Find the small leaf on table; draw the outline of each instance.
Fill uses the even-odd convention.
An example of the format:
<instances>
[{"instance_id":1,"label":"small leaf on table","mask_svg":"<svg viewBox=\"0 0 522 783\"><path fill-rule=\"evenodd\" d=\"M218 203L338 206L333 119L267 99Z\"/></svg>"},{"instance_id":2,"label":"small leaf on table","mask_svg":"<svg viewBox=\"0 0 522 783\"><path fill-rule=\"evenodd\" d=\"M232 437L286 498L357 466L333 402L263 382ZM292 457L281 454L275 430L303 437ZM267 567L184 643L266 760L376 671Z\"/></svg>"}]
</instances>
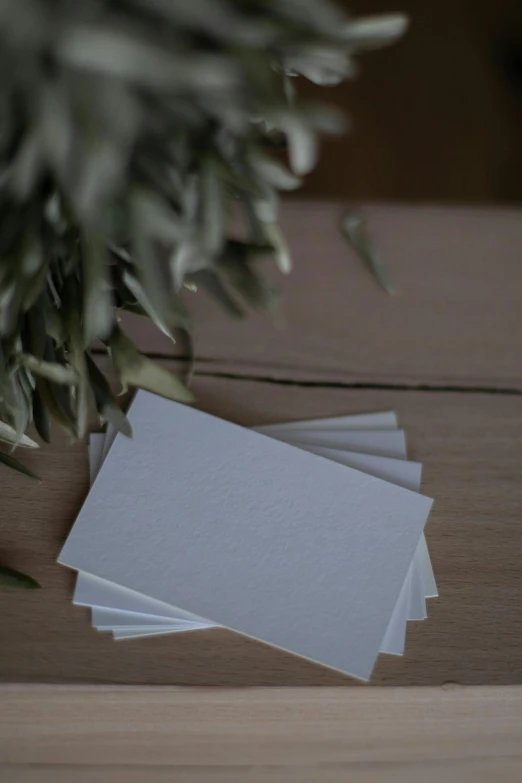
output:
<instances>
[{"instance_id":1,"label":"small leaf on table","mask_svg":"<svg viewBox=\"0 0 522 783\"><path fill-rule=\"evenodd\" d=\"M17 471L35 480L40 481L39 477L35 474L28 468L10 455L0 451L0 463Z\"/></svg>"},{"instance_id":2,"label":"small leaf on table","mask_svg":"<svg viewBox=\"0 0 522 783\"><path fill-rule=\"evenodd\" d=\"M362 259L381 286L389 295L394 295L397 291L388 268L384 265L378 256L372 244L366 235L364 219L358 215L350 214L345 217L342 226L342 231L345 237L360 258Z\"/></svg>"},{"instance_id":3,"label":"small leaf on table","mask_svg":"<svg viewBox=\"0 0 522 783\"><path fill-rule=\"evenodd\" d=\"M37 589L41 586L31 577L22 573L2 565L0 565L0 589L16 590L18 589L27 590Z\"/></svg>"}]
</instances>

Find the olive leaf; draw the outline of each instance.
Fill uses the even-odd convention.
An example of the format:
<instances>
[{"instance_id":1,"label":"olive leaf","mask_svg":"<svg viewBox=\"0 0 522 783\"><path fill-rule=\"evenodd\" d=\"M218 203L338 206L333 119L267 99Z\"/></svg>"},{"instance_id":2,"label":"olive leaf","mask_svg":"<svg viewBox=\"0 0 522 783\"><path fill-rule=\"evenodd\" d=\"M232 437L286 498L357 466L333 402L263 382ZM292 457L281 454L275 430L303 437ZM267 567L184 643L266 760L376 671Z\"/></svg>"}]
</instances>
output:
<instances>
[{"instance_id":1,"label":"olive leaf","mask_svg":"<svg viewBox=\"0 0 522 783\"><path fill-rule=\"evenodd\" d=\"M78 431L75 415L71 406L69 397L59 386L44 378L36 378L36 391L51 418L68 433L72 440L77 439Z\"/></svg>"},{"instance_id":2,"label":"olive leaf","mask_svg":"<svg viewBox=\"0 0 522 783\"><path fill-rule=\"evenodd\" d=\"M233 317L239 319L244 317L244 313L227 290L216 271L212 270L200 270L190 275L190 281L194 283L197 289L201 288L211 295L223 308L227 312Z\"/></svg>"},{"instance_id":3,"label":"olive leaf","mask_svg":"<svg viewBox=\"0 0 522 783\"><path fill-rule=\"evenodd\" d=\"M155 310L139 280L128 272L124 271L122 278L122 282L135 298L140 310L140 314L146 314L161 331L175 343L172 329L174 324L170 325L165 322L159 312ZM171 322L177 320L176 318L170 318Z\"/></svg>"},{"instance_id":4,"label":"olive leaf","mask_svg":"<svg viewBox=\"0 0 522 783\"><path fill-rule=\"evenodd\" d=\"M265 233L267 241L271 242L277 265L282 273L287 274L292 270L292 261L290 251L286 242L283 234L277 223L267 223L265 226Z\"/></svg>"},{"instance_id":5,"label":"olive leaf","mask_svg":"<svg viewBox=\"0 0 522 783\"><path fill-rule=\"evenodd\" d=\"M346 28L344 35L346 41L353 45L364 46L364 48L378 48L383 45L388 45L404 35L408 27L409 22L407 17L402 14L389 14L378 16L365 18L355 19Z\"/></svg>"},{"instance_id":6,"label":"olive leaf","mask_svg":"<svg viewBox=\"0 0 522 783\"><path fill-rule=\"evenodd\" d=\"M318 155L318 143L316 133L308 126L304 120L297 116L286 116L281 125L287 136L289 151L289 157L292 170L297 175L306 175L315 167Z\"/></svg>"},{"instance_id":7,"label":"olive leaf","mask_svg":"<svg viewBox=\"0 0 522 783\"><path fill-rule=\"evenodd\" d=\"M254 169L259 176L273 187L282 190L294 190L301 186L302 180L287 170L284 165L260 151L256 151L251 158L252 164Z\"/></svg>"},{"instance_id":8,"label":"olive leaf","mask_svg":"<svg viewBox=\"0 0 522 783\"><path fill-rule=\"evenodd\" d=\"M220 252L225 238L225 195L218 165L210 154L202 161L201 188L201 210L202 232L204 246L207 253L216 254Z\"/></svg>"},{"instance_id":9,"label":"olive leaf","mask_svg":"<svg viewBox=\"0 0 522 783\"><path fill-rule=\"evenodd\" d=\"M19 438L17 438L16 431L9 425L4 422L0 421L0 441L10 444L14 446L19 446L29 448L39 448L39 444L26 435L23 435Z\"/></svg>"},{"instance_id":10,"label":"olive leaf","mask_svg":"<svg viewBox=\"0 0 522 783\"><path fill-rule=\"evenodd\" d=\"M82 244L82 261L84 285L84 311L83 309L85 339L87 343L99 337L104 338L110 331L114 317L109 284L106 248L100 239L85 239Z\"/></svg>"},{"instance_id":11,"label":"olive leaf","mask_svg":"<svg viewBox=\"0 0 522 783\"><path fill-rule=\"evenodd\" d=\"M0 451L0 464L2 464L17 471L18 472L38 481L40 480L37 475L32 472L31 470L21 463L16 459L10 455Z\"/></svg>"},{"instance_id":12,"label":"olive leaf","mask_svg":"<svg viewBox=\"0 0 522 783\"><path fill-rule=\"evenodd\" d=\"M279 298L273 289L268 286L246 263L238 264L234 258L230 257L224 256L221 262L220 267L229 283L240 295L247 303L254 307L264 309L272 309L276 304Z\"/></svg>"},{"instance_id":13,"label":"olive leaf","mask_svg":"<svg viewBox=\"0 0 522 783\"><path fill-rule=\"evenodd\" d=\"M22 365L36 375L59 384L70 385L76 384L78 380L78 376L74 369L67 365L43 360L29 354L20 354L18 358Z\"/></svg>"},{"instance_id":14,"label":"olive leaf","mask_svg":"<svg viewBox=\"0 0 522 783\"><path fill-rule=\"evenodd\" d=\"M132 429L130 423L118 404L114 396L107 380L90 355L86 353L86 361L97 410L102 418L110 423L115 429L128 437L132 437Z\"/></svg>"},{"instance_id":15,"label":"olive leaf","mask_svg":"<svg viewBox=\"0 0 522 783\"><path fill-rule=\"evenodd\" d=\"M190 403L194 401L194 396L173 373L156 364L140 353L134 344L117 326L113 331L108 341L112 360L118 376L124 385L134 386L157 394L163 397L180 402Z\"/></svg>"},{"instance_id":16,"label":"olive leaf","mask_svg":"<svg viewBox=\"0 0 522 783\"><path fill-rule=\"evenodd\" d=\"M0 589L16 590L20 589L25 590L37 589L41 587L32 577L7 567L0 564Z\"/></svg>"},{"instance_id":17,"label":"olive leaf","mask_svg":"<svg viewBox=\"0 0 522 783\"><path fill-rule=\"evenodd\" d=\"M365 222L363 218L357 215L348 215L344 220L342 224L342 230L344 235L357 254L367 266L376 279L385 291L390 295L394 295L397 291L388 268L384 265L366 234L365 227Z\"/></svg>"},{"instance_id":18,"label":"olive leaf","mask_svg":"<svg viewBox=\"0 0 522 783\"><path fill-rule=\"evenodd\" d=\"M77 307L74 306L74 302L80 300L80 292L75 280L69 277L64 286L64 324L69 336L68 343L68 360L77 377L74 399L76 419L76 429L80 439L86 434L89 411L90 389L85 352L82 337L82 327Z\"/></svg>"},{"instance_id":19,"label":"olive leaf","mask_svg":"<svg viewBox=\"0 0 522 783\"><path fill-rule=\"evenodd\" d=\"M35 426L39 435L45 443L50 443L50 417L38 388L35 388L33 394L33 417Z\"/></svg>"}]
</instances>

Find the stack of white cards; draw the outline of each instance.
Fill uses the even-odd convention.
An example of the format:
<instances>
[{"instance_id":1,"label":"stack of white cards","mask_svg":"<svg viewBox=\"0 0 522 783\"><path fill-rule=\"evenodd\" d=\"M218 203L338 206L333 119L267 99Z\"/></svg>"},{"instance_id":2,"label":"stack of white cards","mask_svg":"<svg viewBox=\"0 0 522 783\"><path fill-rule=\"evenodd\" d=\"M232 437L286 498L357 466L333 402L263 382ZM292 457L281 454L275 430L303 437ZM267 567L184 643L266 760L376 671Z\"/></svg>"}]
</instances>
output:
<instances>
[{"instance_id":1,"label":"stack of white cards","mask_svg":"<svg viewBox=\"0 0 522 783\"><path fill-rule=\"evenodd\" d=\"M74 604L92 607L92 626L124 639L226 627L361 679L369 679L379 652L403 655L408 621L426 619L426 599L438 595L423 531L432 501L420 494L421 464L407 460L405 435L392 412L312 420L247 429L179 404L139 391L128 414L134 433L132 440L110 432L90 437L91 490L58 560L78 572Z\"/></svg>"}]
</instances>

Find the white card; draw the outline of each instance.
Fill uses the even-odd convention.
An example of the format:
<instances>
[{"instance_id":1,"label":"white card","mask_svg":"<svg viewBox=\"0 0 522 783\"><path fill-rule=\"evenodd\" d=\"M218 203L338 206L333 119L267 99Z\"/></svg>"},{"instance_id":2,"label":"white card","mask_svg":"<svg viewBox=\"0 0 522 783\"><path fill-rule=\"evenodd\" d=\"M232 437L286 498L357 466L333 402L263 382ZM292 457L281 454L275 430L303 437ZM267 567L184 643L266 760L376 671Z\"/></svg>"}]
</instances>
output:
<instances>
[{"instance_id":1,"label":"white card","mask_svg":"<svg viewBox=\"0 0 522 783\"><path fill-rule=\"evenodd\" d=\"M405 649L407 625L409 611L410 593L412 586L413 561L408 574L405 580L381 645L380 650L383 653L397 655L403 655Z\"/></svg>"},{"instance_id":2,"label":"white card","mask_svg":"<svg viewBox=\"0 0 522 783\"><path fill-rule=\"evenodd\" d=\"M420 491L421 464L407 461L308 446L306 449L383 479L388 480L415 491ZM412 587L408 583L408 591L403 590L402 595L407 595L407 603L400 598L388 626L380 651L398 655L403 654L407 619L419 619L419 603L425 608L422 595L411 601L412 609L412 616L408 617L410 602L409 592ZM303 426L308 429L311 424L323 428L335 421L335 426L350 429L362 426L366 428L397 425L395 414L390 413L356 416L347 416L334 419L320 419L313 422L292 422L292 428L297 429ZM91 475L93 479L116 434L115 430L109 426L106 435L92 434L90 443ZM422 564L423 583L426 597L436 597L438 593L426 541L423 534L414 558L419 558ZM112 622L114 628L128 624L127 612L123 612L123 617L115 610L100 609L100 613L113 612L110 616L102 616L93 611L93 625L103 631L109 626L102 624ZM154 616L159 620L159 615L133 613L135 620L142 622L144 635ZM118 595L113 592L123 589L106 582L107 590L106 603L118 603ZM163 614L161 622L165 622L165 633L175 632L181 620L171 620ZM271 425L263 428L254 428L265 432L276 432L287 425ZM409 570L406 582L410 583L413 573L413 565ZM82 574L80 581L86 582L94 577ZM160 603L154 611L166 613ZM418 589L420 581L416 578L413 587ZM172 621L176 627L169 625Z\"/></svg>"},{"instance_id":3,"label":"white card","mask_svg":"<svg viewBox=\"0 0 522 783\"><path fill-rule=\"evenodd\" d=\"M416 492L420 491L422 468L421 463L394 458L384 457L325 447L318 445L303 444L300 448L310 452L371 475L399 485Z\"/></svg>"},{"instance_id":4,"label":"white card","mask_svg":"<svg viewBox=\"0 0 522 783\"><path fill-rule=\"evenodd\" d=\"M368 679L431 506L429 499L195 410L139 391L129 413L134 432L133 442L117 436L60 557L60 562L169 603L174 602L193 613L363 679Z\"/></svg>"},{"instance_id":5,"label":"white card","mask_svg":"<svg viewBox=\"0 0 522 783\"><path fill-rule=\"evenodd\" d=\"M398 423L396 413L391 411L353 415L344 415L340 416L288 422L258 426L254 428L256 431L271 435L273 430L284 431L319 429L320 431L346 429L353 430L357 430L376 429L381 430L398 428Z\"/></svg>"},{"instance_id":6,"label":"white card","mask_svg":"<svg viewBox=\"0 0 522 783\"><path fill-rule=\"evenodd\" d=\"M420 463L328 449L317 447L306 447L306 449L349 466L416 491L420 490L421 467ZM419 618L418 609L412 611L412 617L408 619L407 612L403 619L397 607L390 621L385 638L385 649L381 651L396 654L403 654L406 620ZM425 539L423 534L414 558L420 558L426 590L426 597L437 595L436 585ZM103 445L104 435L92 434L90 447L93 453L91 461L93 479L101 463L102 453L107 453L108 448ZM111 620L115 627L128 624L128 617L119 616L118 611L114 610L110 618L106 615L98 621L96 612L93 612L93 625L104 631ZM337 419L338 425L348 427L352 420L364 419L364 426L369 425L372 418L380 422L379 417L386 414L370 414L363 417L341 417ZM114 595L114 591L123 589L106 582L108 590L105 602L109 604L118 603L118 595ZM144 632L151 621L148 614L133 613L136 621L143 619ZM111 445L116 433L108 428L106 439ZM94 578L87 575L81 575L80 580L88 590L88 580ZM169 619L165 616L166 634L171 628ZM393 626L398 622L405 626L396 630L392 634ZM399 646L393 647L394 639L403 639ZM160 605L153 611L161 612L164 618L165 612ZM420 595L415 603L411 604L415 607L423 600ZM279 425L265 428L275 431L279 430ZM85 596L80 603L89 603L89 596ZM406 579L411 581L412 567ZM317 420L322 424L328 420ZM102 609L101 613L111 611ZM415 586L419 584L416 579ZM157 614L153 617L159 618Z\"/></svg>"},{"instance_id":7,"label":"white card","mask_svg":"<svg viewBox=\"0 0 522 783\"><path fill-rule=\"evenodd\" d=\"M398 422L395 412L388 411L364 414L347 415L310 420L260 426L251 428L255 431L270 435L276 431L287 432L303 430L307 431L312 429L322 431L341 430L345 431L370 430L381 430L398 429ZM99 456L98 467L102 464L117 434L117 430L109 423L106 428L105 439Z\"/></svg>"},{"instance_id":8,"label":"white card","mask_svg":"<svg viewBox=\"0 0 522 783\"><path fill-rule=\"evenodd\" d=\"M420 490L421 470L421 463L413 463L395 459L383 458L349 452L344 452L316 447L305 447L309 450L347 465L416 491ZM399 612L394 610L386 635L386 651L395 654L403 654L407 615L403 619ZM426 595L433 595L433 586L436 590L430 558L423 535L415 556L421 558L424 575L428 589ZM91 463L93 479L101 463L102 453L108 451L103 444L104 435L92 434L90 448L92 452ZM104 631L112 620L115 627L128 624L127 612L123 612L123 617L119 616L118 611L114 610L110 618L106 615L98 620L96 612L93 612L93 625ZM118 603L118 595L114 595L114 591L123 589L106 582L108 590L105 602L109 604ZM133 613L136 621L143 619L144 632L151 621L148 614ZM79 580L88 590L88 580L94 578L82 574ZM392 626L399 621L404 627L391 635ZM392 640L402 638L401 646L391 649ZM106 438L111 444L116 432L108 430ZM170 620L165 616L166 633L171 631ZM344 427L353 418L357 419L360 417L344 417ZM369 424L372 414L363 417L365 425ZM154 611L162 612L162 618L166 613L159 605ZM89 604L89 595L79 602ZM409 619L418 619L417 612ZM411 579L411 567L407 580ZM78 594L80 596L82 584L80 584ZM273 430L277 430L278 426L274 424ZM111 611L102 609L101 613Z\"/></svg>"},{"instance_id":9,"label":"white card","mask_svg":"<svg viewBox=\"0 0 522 783\"><path fill-rule=\"evenodd\" d=\"M341 451L316 447L305 447L310 451L334 460L351 467L362 470L380 478L391 481L414 491L420 491L421 471L422 466L418 463ZM385 648L381 651L396 654L403 653L407 619L417 619L418 611L412 618L408 618L409 601L405 605L405 612L394 611L385 636ZM92 614L94 626L101 630L106 630L112 621L114 628L128 624L127 611L120 617L117 610L108 615L109 610L102 609L98 611L94 609ZM100 465L102 453L109 451L103 447L103 435L93 435L91 444L98 458L94 462L95 469L93 479ZM433 575L423 533L422 539L424 546L421 555L424 567ZM156 621L149 620L149 615L134 613L135 620L143 619L144 635L149 624ZM165 633L172 632L169 619L165 618ZM116 431L107 433L107 438L111 444ZM81 581L85 584L90 577L83 574ZM364 423L368 425L371 414L364 417ZM412 568L410 569L406 580L411 580ZM346 427L347 420L360 417L346 417L344 423ZM107 602L111 604L111 597L107 594ZM403 627L392 629L398 623ZM393 646L398 638L401 642ZM274 431L279 428L273 426ZM418 551L414 557L419 556ZM159 619L158 615L153 616Z\"/></svg>"},{"instance_id":10,"label":"white card","mask_svg":"<svg viewBox=\"0 0 522 783\"><path fill-rule=\"evenodd\" d=\"M422 568L424 591L425 598L434 598L438 597L438 591L431 560L425 536L423 534L419 543L418 554L422 561Z\"/></svg>"},{"instance_id":11,"label":"white card","mask_svg":"<svg viewBox=\"0 0 522 783\"><path fill-rule=\"evenodd\" d=\"M145 614L156 614L180 621L210 622L193 614L173 605L153 599L148 596L95 576L79 571L73 601L75 605L144 613Z\"/></svg>"},{"instance_id":12,"label":"white card","mask_svg":"<svg viewBox=\"0 0 522 783\"><path fill-rule=\"evenodd\" d=\"M270 437L299 447L310 446L318 446L322 448L330 448L392 458L406 459L407 455L406 448L406 438L403 430L371 430L347 431L334 430L330 431L317 429L284 431L273 429L270 433Z\"/></svg>"},{"instance_id":13,"label":"white card","mask_svg":"<svg viewBox=\"0 0 522 783\"><path fill-rule=\"evenodd\" d=\"M99 630L109 630L123 628L131 628L167 626L168 628L175 629L181 628L189 630L192 628L198 628L208 623L175 619L163 616L153 615L134 612L124 612L116 610L97 607L92 607L92 624Z\"/></svg>"},{"instance_id":14,"label":"white card","mask_svg":"<svg viewBox=\"0 0 522 783\"><path fill-rule=\"evenodd\" d=\"M426 619L427 615L426 604L424 593L424 586L422 572L422 564L419 558L414 558L412 562L412 576L410 588L410 599L408 613L409 620L419 621Z\"/></svg>"},{"instance_id":15,"label":"white card","mask_svg":"<svg viewBox=\"0 0 522 783\"><path fill-rule=\"evenodd\" d=\"M172 633L178 633L187 632L187 629L180 629L172 631L173 630L166 631L164 626L159 626L156 628L150 628L146 631L142 629L117 629L112 632L112 637L116 640L134 639L144 637L150 637L164 635ZM208 626L201 626L200 628L189 631L193 633L198 630L202 630Z\"/></svg>"}]
</instances>

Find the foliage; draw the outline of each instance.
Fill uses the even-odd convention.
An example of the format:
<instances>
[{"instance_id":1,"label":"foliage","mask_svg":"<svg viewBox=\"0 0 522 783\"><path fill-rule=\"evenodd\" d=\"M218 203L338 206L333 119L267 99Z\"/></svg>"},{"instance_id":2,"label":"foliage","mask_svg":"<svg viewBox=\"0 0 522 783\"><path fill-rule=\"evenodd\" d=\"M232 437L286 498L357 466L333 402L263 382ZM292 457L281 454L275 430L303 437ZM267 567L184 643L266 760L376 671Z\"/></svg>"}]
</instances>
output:
<instances>
[{"instance_id":1,"label":"foliage","mask_svg":"<svg viewBox=\"0 0 522 783\"><path fill-rule=\"evenodd\" d=\"M295 87L297 74L320 84L335 84L356 74L353 56L361 50L388 43L402 34L406 23L400 15L355 21L324 0L0 0L0 420L11 428L11 445L19 445L31 421L44 441L49 441L51 420L77 439L85 435L90 405L123 432L131 433L108 383L91 358L91 345L100 340L106 345L121 383L141 386L173 399L190 401L191 395L180 381L143 357L120 327L118 313L124 309L147 316L170 338L192 326L182 292L185 284L206 291L236 318L248 307L271 307L275 295L257 274L257 258L273 254L282 272L290 270L290 257L277 223L278 191L295 189L317 161L317 134L341 131L341 118L329 108L303 104ZM289 169L269 150L283 140L288 148ZM231 234L230 214L240 218L242 232ZM3 452L1 462L16 464Z\"/></svg>"}]
</instances>

